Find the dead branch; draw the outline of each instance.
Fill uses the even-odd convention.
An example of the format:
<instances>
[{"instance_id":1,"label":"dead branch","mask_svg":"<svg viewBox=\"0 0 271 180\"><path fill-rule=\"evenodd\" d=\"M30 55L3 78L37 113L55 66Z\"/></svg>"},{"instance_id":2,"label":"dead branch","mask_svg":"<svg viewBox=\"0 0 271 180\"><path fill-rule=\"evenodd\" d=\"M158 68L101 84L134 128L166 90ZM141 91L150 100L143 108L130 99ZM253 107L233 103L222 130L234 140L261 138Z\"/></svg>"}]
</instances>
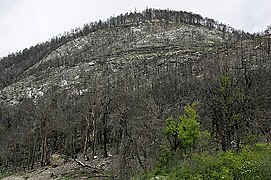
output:
<instances>
[{"instance_id":1,"label":"dead branch","mask_svg":"<svg viewBox=\"0 0 271 180\"><path fill-rule=\"evenodd\" d=\"M95 170L99 172L100 171L102 171L102 169L92 166L85 164L77 159L74 160L78 163L76 164L78 164L83 167L90 168Z\"/></svg>"}]
</instances>

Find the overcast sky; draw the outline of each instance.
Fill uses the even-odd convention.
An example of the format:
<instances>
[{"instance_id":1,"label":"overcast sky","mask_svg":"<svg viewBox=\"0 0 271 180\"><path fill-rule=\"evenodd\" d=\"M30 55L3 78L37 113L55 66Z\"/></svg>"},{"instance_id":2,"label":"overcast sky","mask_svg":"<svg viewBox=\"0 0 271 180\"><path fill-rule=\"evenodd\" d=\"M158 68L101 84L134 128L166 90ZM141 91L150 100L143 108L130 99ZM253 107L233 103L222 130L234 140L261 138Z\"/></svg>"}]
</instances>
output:
<instances>
[{"instance_id":1,"label":"overcast sky","mask_svg":"<svg viewBox=\"0 0 271 180\"><path fill-rule=\"evenodd\" d=\"M154 8L177 10L181 10L200 14L204 17L209 17L236 28L251 32L256 32L263 31L267 25L271 24L271 0L0 0L0 57L5 56L9 53L14 52L47 40L52 37L76 27L81 27L86 23L96 21L100 19L105 20L111 16L132 11L141 11L147 7Z\"/></svg>"}]
</instances>

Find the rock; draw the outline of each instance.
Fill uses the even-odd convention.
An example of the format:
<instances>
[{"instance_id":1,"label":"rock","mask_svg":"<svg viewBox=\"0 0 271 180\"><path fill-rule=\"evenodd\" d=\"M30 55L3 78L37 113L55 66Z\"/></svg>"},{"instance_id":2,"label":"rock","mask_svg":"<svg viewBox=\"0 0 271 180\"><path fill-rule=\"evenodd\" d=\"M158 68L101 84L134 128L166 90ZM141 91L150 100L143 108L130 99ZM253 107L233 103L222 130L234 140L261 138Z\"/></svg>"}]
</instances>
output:
<instances>
[{"instance_id":1,"label":"rock","mask_svg":"<svg viewBox=\"0 0 271 180\"><path fill-rule=\"evenodd\" d=\"M63 159L62 155L58 154L52 154L49 160L50 161L50 165L54 167L60 166L64 164L64 157Z\"/></svg>"}]
</instances>

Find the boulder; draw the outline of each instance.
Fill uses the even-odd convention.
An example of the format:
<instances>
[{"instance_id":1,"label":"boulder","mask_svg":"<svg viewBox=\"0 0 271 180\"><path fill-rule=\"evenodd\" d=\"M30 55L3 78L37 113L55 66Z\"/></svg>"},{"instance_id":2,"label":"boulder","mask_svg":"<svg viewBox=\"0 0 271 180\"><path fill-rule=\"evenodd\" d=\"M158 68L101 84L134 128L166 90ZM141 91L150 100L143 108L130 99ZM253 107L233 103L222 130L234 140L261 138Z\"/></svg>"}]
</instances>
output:
<instances>
[{"instance_id":1,"label":"boulder","mask_svg":"<svg viewBox=\"0 0 271 180\"><path fill-rule=\"evenodd\" d=\"M50 165L54 167L60 166L64 164L64 159L62 155L58 154L52 154L50 157L49 162L50 160Z\"/></svg>"}]
</instances>

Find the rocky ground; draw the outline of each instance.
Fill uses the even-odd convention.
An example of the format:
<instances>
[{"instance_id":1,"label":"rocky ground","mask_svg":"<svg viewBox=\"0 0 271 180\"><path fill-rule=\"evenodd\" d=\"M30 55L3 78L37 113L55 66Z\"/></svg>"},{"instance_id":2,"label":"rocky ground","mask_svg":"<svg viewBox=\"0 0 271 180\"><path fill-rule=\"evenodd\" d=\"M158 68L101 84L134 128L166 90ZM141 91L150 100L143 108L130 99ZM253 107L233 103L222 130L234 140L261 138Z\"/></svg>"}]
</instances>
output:
<instances>
[{"instance_id":1,"label":"rocky ground","mask_svg":"<svg viewBox=\"0 0 271 180\"><path fill-rule=\"evenodd\" d=\"M116 162L116 157L109 157L107 158L97 158L93 160L88 161L84 161L83 158L73 159L68 160L68 161L61 165L56 167L50 166L48 166L34 170L25 172L23 172L16 174L3 178L3 180L51 180L55 179L59 180L66 179L102 179L113 179L117 178L114 174L115 170L117 170L113 166L115 160Z\"/></svg>"}]
</instances>

